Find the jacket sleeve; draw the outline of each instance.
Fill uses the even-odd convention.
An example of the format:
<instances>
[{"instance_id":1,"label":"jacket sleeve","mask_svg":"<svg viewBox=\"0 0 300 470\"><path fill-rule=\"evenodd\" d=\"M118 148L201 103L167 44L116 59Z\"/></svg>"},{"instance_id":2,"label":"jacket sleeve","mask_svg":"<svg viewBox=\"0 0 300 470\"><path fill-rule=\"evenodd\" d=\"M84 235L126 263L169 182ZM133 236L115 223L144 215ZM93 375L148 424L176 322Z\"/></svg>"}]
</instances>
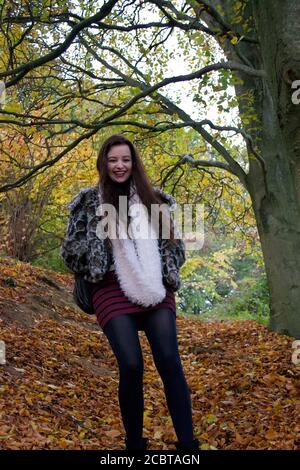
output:
<instances>
[{"instance_id":1,"label":"jacket sleeve","mask_svg":"<svg viewBox=\"0 0 300 470\"><path fill-rule=\"evenodd\" d=\"M170 211L171 222L174 229L174 241L172 242L167 239L161 240L161 244L172 253L176 266L179 268L183 265L186 260L185 253L185 245L179 234L178 228L174 219L172 211L177 207L177 203L175 198L171 195L167 193L160 189L156 189L156 190L164 200L168 203Z\"/></svg>"},{"instance_id":2,"label":"jacket sleeve","mask_svg":"<svg viewBox=\"0 0 300 470\"><path fill-rule=\"evenodd\" d=\"M184 264L186 260L185 253L185 246L183 240L179 238L178 238L173 241L175 241L175 245L174 249L178 260L178 265L180 269L183 264Z\"/></svg>"},{"instance_id":3,"label":"jacket sleeve","mask_svg":"<svg viewBox=\"0 0 300 470\"><path fill-rule=\"evenodd\" d=\"M60 250L60 254L68 268L75 273L84 273L88 271L87 254L88 254L87 239L87 217L86 212L81 204L82 200L82 195L74 199L71 202L68 206L71 209L66 233Z\"/></svg>"},{"instance_id":4,"label":"jacket sleeve","mask_svg":"<svg viewBox=\"0 0 300 470\"><path fill-rule=\"evenodd\" d=\"M174 230L174 240L172 248L177 261L179 269L183 265L186 260L185 253L185 246L183 241L180 237L179 239L179 234L177 226L175 221L173 217L171 215L171 218Z\"/></svg>"}]
</instances>

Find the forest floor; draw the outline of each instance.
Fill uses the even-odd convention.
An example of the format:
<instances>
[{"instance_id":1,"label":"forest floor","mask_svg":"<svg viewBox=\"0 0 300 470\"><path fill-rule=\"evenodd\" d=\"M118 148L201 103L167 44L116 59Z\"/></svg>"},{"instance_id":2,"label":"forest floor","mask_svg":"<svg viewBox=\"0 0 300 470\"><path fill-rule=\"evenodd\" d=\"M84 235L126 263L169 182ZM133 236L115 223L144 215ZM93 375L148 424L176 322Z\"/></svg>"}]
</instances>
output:
<instances>
[{"instance_id":1,"label":"forest floor","mask_svg":"<svg viewBox=\"0 0 300 470\"><path fill-rule=\"evenodd\" d=\"M118 372L117 363L107 339L98 325L95 317L82 313L72 302L72 275L56 273L8 258L0 258L0 339L6 344L6 363L0 366L0 449L76 449L110 450L123 449L125 436L118 405ZM292 362L292 339L269 331L265 326L254 321L202 321L198 318L187 318L177 315L177 325L179 348L186 377L191 394L195 434L204 450L235 449L251 450L287 449L300 449L300 384L300 368ZM145 362L144 381L145 404L144 423L144 436L149 438L149 450L174 450L176 437L167 406L162 382L154 364L148 342L143 332L139 332Z\"/></svg>"}]
</instances>

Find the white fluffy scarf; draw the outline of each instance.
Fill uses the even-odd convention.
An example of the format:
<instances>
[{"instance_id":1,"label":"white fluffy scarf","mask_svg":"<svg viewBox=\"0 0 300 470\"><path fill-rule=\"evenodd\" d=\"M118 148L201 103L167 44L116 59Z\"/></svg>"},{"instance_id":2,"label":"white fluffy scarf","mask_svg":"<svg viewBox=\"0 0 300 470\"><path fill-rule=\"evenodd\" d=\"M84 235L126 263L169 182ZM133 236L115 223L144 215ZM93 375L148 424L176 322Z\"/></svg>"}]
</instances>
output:
<instances>
[{"instance_id":1,"label":"white fluffy scarf","mask_svg":"<svg viewBox=\"0 0 300 470\"><path fill-rule=\"evenodd\" d=\"M146 307L154 305L160 302L165 298L166 292L162 279L162 266L157 239L154 235L154 230L149 220L147 211L145 207L140 205L141 201L136 191L135 185L131 182L130 195L128 206L129 215L132 217L130 226L131 230L130 235L131 238L126 238L126 230L123 222L119 220L119 238L111 238L115 268L116 274L121 288L130 301ZM100 203L101 205L101 193L99 190Z\"/></svg>"}]
</instances>

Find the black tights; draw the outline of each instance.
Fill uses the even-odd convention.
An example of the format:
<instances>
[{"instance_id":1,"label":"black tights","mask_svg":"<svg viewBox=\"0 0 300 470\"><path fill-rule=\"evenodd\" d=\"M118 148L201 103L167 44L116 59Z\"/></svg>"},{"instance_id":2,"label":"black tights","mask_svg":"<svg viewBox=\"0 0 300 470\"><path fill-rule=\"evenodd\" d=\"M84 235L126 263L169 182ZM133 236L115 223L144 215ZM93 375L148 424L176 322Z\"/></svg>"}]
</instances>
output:
<instances>
[{"instance_id":1,"label":"black tights","mask_svg":"<svg viewBox=\"0 0 300 470\"><path fill-rule=\"evenodd\" d=\"M178 348L175 316L172 311L166 308L162 308L141 314L127 314L110 319L103 331L107 337L118 362L119 370L119 401L122 419L128 440L138 443L143 433L143 415L144 411L143 378L144 365L142 352L139 339L138 330L144 330L151 348L154 361L163 383L168 407L178 440L185 444L193 440L192 412L190 394L182 366Z\"/></svg>"}]
</instances>

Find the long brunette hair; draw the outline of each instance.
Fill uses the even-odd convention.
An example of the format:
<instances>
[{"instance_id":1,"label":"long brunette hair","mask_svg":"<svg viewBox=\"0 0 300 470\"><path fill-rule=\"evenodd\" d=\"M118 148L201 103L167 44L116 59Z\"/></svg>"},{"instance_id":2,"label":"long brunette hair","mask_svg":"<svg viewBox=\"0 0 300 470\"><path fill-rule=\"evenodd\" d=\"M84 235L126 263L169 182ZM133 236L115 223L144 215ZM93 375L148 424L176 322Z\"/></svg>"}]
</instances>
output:
<instances>
[{"instance_id":1,"label":"long brunette hair","mask_svg":"<svg viewBox=\"0 0 300 470\"><path fill-rule=\"evenodd\" d=\"M152 204L160 204L164 202L160 195L155 192L150 181L139 153L134 144L128 139L122 135L114 134L104 141L99 151L96 165L99 175L99 187L101 187L103 198L103 202L108 203L113 205L118 213L119 209L119 196L122 195L129 197L131 180L135 185L136 189L141 201L147 209L150 218ZM123 183L114 182L110 177L108 173L108 164L107 155L113 146L126 144L130 148L132 160L132 171L130 177ZM173 224L170 222L170 240L174 241L174 231ZM159 226L160 233L162 233L162 223L164 223L160 213Z\"/></svg>"}]
</instances>

